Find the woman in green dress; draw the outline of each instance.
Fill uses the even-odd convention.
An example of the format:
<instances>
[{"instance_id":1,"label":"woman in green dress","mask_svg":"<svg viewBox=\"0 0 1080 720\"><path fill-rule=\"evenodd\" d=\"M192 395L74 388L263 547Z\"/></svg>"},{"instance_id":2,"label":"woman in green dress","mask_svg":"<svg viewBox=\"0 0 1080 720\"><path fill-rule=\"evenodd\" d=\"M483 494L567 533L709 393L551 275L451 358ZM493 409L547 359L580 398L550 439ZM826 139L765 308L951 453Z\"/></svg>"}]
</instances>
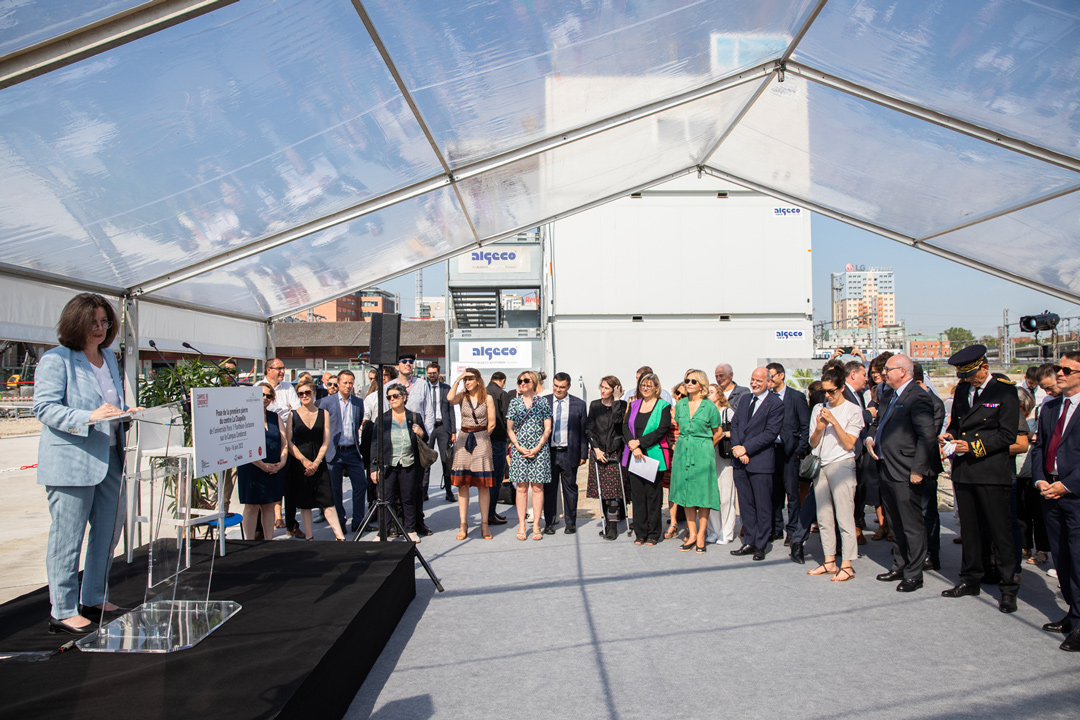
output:
<instances>
[{"instance_id":1,"label":"woman in green dress","mask_svg":"<svg viewBox=\"0 0 1080 720\"><path fill-rule=\"evenodd\" d=\"M707 399L708 378L702 370L693 369L687 372L684 382L688 395L676 404L674 418L679 428L679 439L675 446L669 498L676 504L685 509L688 532L686 543L680 546L680 551L696 550L697 554L706 552L705 540L710 509L719 511L719 502L714 445L722 437L721 416L715 405Z\"/></svg>"}]
</instances>

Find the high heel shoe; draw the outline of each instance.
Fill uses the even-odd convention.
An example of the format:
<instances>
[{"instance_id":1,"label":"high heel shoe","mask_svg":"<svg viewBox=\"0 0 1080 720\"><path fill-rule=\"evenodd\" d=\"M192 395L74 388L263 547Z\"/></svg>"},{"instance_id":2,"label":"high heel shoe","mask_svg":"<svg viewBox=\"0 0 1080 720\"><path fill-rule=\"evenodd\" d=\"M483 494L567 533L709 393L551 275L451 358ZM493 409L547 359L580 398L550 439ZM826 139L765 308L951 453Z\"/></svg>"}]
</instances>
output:
<instances>
[{"instance_id":1,"label":"high heel shoe","mask_svg":"<svg viewBox=\"0 0 1080 720\"><path fill-rule=\"evenodd\" d=\"M461 541L466 539L467 535L467 523L461 523L459 532L456 537L456 540Z\"/></svg>"}]
</instances>

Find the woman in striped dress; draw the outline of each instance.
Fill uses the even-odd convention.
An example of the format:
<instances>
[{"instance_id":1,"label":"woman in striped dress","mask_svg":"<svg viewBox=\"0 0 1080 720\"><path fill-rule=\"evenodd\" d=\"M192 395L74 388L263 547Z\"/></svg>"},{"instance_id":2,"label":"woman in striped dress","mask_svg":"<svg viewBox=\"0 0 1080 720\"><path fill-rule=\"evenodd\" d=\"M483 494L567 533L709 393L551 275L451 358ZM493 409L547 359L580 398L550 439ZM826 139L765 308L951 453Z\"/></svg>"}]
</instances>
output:
<instances>
[{"instance_id":1,"label":"woman in striped dress","mask_svg":"<svg viewBox=\"0 0 1080 720\"><path fill-rule=\"evenodd\" d=\"M453 383L446 397L449 403L461 406L461 426L456 436L451 473L451 482L458 490L460 529L456 539L463 540L467 537L469 497L471 487L477 487L481 518L481 534L484 540L493 539L486 522L489 516L490 490L494 483L492 448L489 433L496 428L496 412L493 400L487 393L479 371L468 367Z\"/></svg>"}]
</instances>

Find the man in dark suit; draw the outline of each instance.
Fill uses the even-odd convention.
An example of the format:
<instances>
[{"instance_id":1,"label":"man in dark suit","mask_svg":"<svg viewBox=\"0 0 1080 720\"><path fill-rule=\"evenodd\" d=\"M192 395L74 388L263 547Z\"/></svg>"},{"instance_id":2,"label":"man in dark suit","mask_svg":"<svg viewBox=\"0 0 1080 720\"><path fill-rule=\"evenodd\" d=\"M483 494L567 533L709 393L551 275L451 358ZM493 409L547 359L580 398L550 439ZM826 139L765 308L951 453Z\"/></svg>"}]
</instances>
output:
<instances>
[{"instance_id":1,"label":"man in dark suit","mask_svg":"<svg viewBox=\"0 0 1080 720\"><path fill-rule=\"evenodd\" d=\"M343 502L343 474L348 474L352 488L352 504L353 518L351 530L356 532L364 516L367 480L360 452L360 434L364 413L364 404L352 394L354 383L354 374L347 369L340 372L338 378L338 392L321 400L318 406L327 411L330 419L331 442L326 456L330 476L335 507L343 530L346 526L346 515Z\"/></svg>"},{"instance_id":2,"label":"man in dark suit","mask_svg":"<svg viewBox=\"0 0 1080 720\"><path fill-rule=\"evenodd\" d=\"M511 398L507 392L503 390L506 380L506 375L499 370L491 374L491 379L486 388L488 395L493 398L497 416L495 430L490 433L490 439L492 447L494 483L490 491L490 498L488 523L498 525L507 524L506 518L496 512L498 495L503 481L506 476L506 469L508 436L506 430L506 415L509 408Z\"/></svg>"},{"instance_id":3,"label":"man in dark suit","mask_svg":"<svg viewBox=\"0 0 1080 720\"><path fill-rule=\"evenodd\" d=\"M752 554L755 561L764 560L772 533L772 481L775 464L775 441L782 428L784 419L784 402L768 388L769 372L764 366L753 370L750 383L750 396L738 405L731 424L732 460L733 472L744 533L744 546L730 553L738 556Z\"/></svg>"},{"instance_id":4,"label":"man in dark suit","mask_svg":"<svg viewBox=\"0 0 1080 720\"><path fill-rule=\"evenodd\" d=\"M433 448L438 447L442 470L443 484L447 501L455 503L450 477L452 461L450 450L456 440L455 414L447 398L450 385L440 381L440 365L433 361L426 369L426 378L435 409L435 418L434 427L427 441L428 446ZM422 493L423 500L428 498L431 466L424 469Z\"/></svg>"},{"instance_id":5,"label":"man in dark suit","mask_svg":"<svg viewBox=\"0 0 1080 720\"><path fill-rule=\"evenodd\" d=\"M576 531L576 520L578 500L577 469L588 459L588 442L585 432L587 408L582 399L569 395L571 379L567 373L559 372L553 377L552 396L544 396L552 410L552 432L550 441L552 481L544 486L544 506L545 534L555 534L558 489L561 485L563 495L565 524L564 533L573 535Z\"/></svg>"},{"instance_id":6,"label":"man in dark suit","mask_svg":"<svg viewBox=\"0 0 1080 720\"><path fill-rule=\"evenodd\" d=\"M1051 550L1063 596L1069 607L1068 613L1060 621L1045 623L1043 630L1066 633L1068 637L1059 645L1061 650L1080 652L1080 430L1074 429L1077 423L1076 406L1080 401L1080 352L1069 352L1063 356L1056 367L1057 385L1062 394L1046 403L1040 416L1036 442L1032 452L1032 477L1043 498L1043 506Z\"/></svg>"},{"instance_id":7,"label":"man in dark suit","mask_svg":"<svg viewBox=\"0 0 1080 720\"><path fill-rule=\"evenodd\" d=\"M765 365L769 375L769 388L780 397L784 406L784 417L782 429L775 441L772 503L773 507L772 541L786 537L785 545L791 546L793 536L801 536L800 511L802 503L800 499L799 476L800 461L809 451L809 423L810 411L805 394L786 385L786 371L782 364L775 362ZM787 523L784 522L785 496L787 511Z\"/></svg>"},{"instance_id":8,"label":"man in dark suit","mask_svg":"<svg viewBox=\"0 0 1080 720\"><path fill-rule=\"evenodd\" d=\"M918 486L924 522L927 532L927 557L924 563L924 569L937 571L941 569L940 556L940 516L938 508L938 479L943 469L940 453L933 453L931 460L931 471ZM925 384L924 372L920 363L916 362L914 366L913 377L916 383L929 395L934 410L934 426L937 431L943 428L946 416L945 404L936 393Z\"/></svg>"},{"instance_id":9,"label":"man in dark suit","mask_svg":"<svg viewBox=\"0 0 1080 720\"><path fill-rule=\"evenodd\" d=\"M883 370L886 385L893 390L886 403L879 407L880 420L874 437L865 439L865 448L878 461L881 501L894 536L893 563L891 570L876 577L881 581L901 580L896 589L900 592L911 592L922 587L927 540L921 505L921 494L917 487L931 471L933 454L938 453L932 403L927 393L913 381L913 362L906 355L894 355L889 358Z\"/></svg>"},{"instance_id":10,"label":"man in dark suit","mask_svg":"<svg viewBox=\"0 0 1080 720\"><path fill-rule=\"evenodd\" d=\"M1017 575L1018 570L1012 524L1011 494L1015 464L1009 452L1010 446L1016 442L1019 419L1019 400L1014 382L992 375L985 357L986 349L983 345L972 345L954 354L948 362L955 367L959 382L954 393L951 418L947 432L940 436L942 445L953 442L951 476L960 520L962 543L962 558L959 585L942 592L943 596L954 598L979 595L984 574L990 570L983 561L992 549L998 571L1001 596L998 607L1004 613L1016 612ZM992 548L984 547L987 541L991 542Z\"/></svg>"}]
</instances>

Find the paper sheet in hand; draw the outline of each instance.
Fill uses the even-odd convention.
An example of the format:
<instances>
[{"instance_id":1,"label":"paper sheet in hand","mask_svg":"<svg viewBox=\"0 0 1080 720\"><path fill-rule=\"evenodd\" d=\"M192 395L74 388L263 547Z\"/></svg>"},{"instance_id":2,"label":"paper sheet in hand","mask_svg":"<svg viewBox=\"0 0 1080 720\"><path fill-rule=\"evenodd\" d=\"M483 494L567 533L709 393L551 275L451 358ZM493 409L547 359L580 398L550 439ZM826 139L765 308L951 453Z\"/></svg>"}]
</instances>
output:
<instances>
[{"instance_id":1,"label":"paper sheet in hand","mask_svg":"<svg viewBox=\"0 0 1080 720\"><path fill-rule=\"evenodd\" d=\"M659 469L659 462L645 454L640 460L632 455L628 466L629 471L651 483L655 483L657 474Z\"/></svg>"}]
</instances>

